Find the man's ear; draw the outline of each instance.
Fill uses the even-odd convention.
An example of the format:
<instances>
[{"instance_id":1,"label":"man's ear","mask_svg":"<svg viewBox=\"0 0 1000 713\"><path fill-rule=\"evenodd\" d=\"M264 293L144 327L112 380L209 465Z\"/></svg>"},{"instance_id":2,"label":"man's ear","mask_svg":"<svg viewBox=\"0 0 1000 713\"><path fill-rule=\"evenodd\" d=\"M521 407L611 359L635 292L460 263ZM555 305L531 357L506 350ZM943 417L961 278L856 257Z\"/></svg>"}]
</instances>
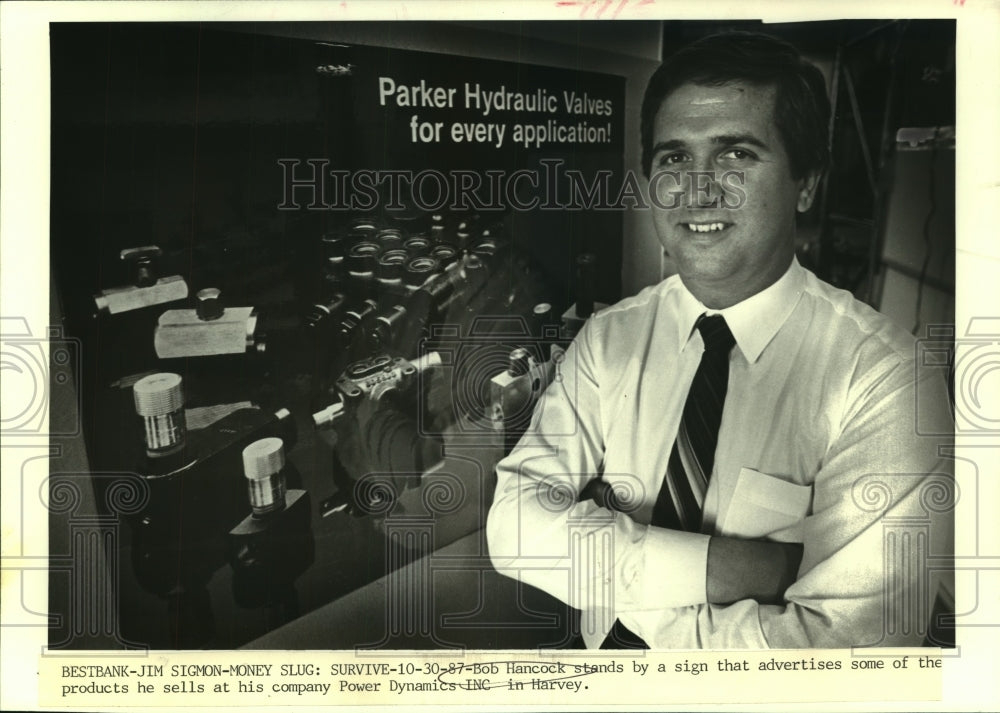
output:
<instances>
[{"instance_id":1,"label":"man's ear","mask_svg":"<svg viewBox=\"0 0 1000 713\"><path fill-rule=\"evenodd\" d=\"M809 210L812 205L815 198L822 174L820 171L813 171L806 174L806 176L799 181L800 186L797 205L797 211L803 213Z\"/></svg>"}]
</instances>

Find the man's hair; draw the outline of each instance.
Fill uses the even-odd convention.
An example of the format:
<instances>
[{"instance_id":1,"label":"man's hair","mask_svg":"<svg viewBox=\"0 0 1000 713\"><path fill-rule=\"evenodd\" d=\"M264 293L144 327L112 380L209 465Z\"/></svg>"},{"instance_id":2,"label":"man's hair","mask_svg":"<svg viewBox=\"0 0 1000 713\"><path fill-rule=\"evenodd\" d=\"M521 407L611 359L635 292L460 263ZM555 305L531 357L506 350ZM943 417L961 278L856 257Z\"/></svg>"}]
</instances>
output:
<instances>
[{"instance_id":1,"label":"man's hair","mask_svg":"<svg viewBox=\"0 0 1000 713\"><path fill-rule=\"evenodd\" d=\"M646 176L650 174L652 160L654 123L658 112L666 97L681 86L690 83L705 86L721 86L735 82L745 82L755 86L775 86L775 122L788 157L793 178L801 178L811 171L821 172L826 169L829 158L827 127L830 107L823 75L816 66L806 61L792 45L774 37L759 33L733 31L708 36L682 48L666 60L653 75L646 88L641 111L642 168Z\"/></svg>"}]
</instances>

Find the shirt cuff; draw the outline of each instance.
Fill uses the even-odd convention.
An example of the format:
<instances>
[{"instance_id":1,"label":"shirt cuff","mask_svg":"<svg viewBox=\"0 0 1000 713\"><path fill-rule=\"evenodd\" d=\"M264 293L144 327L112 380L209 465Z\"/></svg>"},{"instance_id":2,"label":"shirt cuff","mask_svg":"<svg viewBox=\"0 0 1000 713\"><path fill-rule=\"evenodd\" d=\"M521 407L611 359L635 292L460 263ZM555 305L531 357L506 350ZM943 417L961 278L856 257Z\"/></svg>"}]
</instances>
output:
<instances>
[{"instance_id":1,"label":"shirt cuff","mask_svg":"<svg viewBox=\"0 0 1000 713\"><path fill-rule=\"evenodd\" d=\"M637 577L633 582L638 588L632 595L638 610L647 611L690 606L707 603L707 566L709 535L649 526L644 539Z\"/></svg>"}]
</instances>

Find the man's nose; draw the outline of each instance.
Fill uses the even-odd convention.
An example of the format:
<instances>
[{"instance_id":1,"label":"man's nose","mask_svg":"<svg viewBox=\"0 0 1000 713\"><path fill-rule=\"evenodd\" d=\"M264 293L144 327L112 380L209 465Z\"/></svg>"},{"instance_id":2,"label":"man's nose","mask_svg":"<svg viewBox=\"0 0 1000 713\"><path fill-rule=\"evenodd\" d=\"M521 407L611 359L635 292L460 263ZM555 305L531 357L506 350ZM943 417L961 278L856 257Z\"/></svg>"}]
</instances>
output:
<instances>
[{"instance_id":1,"label":"man's nose","mask_svg":"<svg viewBox=\"0 0 1000 713\"><path fill-rule=\"evenodd\" d=\"M687 172L685 179L685 189L688 199L688 207L695 208L707 208L718 207L722 201L723 192L716 171L710 168L700 168Z\"/></svg>"}]
</instances>

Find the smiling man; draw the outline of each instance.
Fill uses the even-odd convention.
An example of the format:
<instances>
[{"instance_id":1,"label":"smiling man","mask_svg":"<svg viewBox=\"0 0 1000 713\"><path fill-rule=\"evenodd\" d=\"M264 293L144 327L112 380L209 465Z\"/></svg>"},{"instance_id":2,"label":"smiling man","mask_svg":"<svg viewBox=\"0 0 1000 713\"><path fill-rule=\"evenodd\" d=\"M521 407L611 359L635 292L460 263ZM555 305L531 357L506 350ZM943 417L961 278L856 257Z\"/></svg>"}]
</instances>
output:
<instances>
[{"instance_id":1,"label":"smiling man","mask_svg":"<svg viewBox=\"0 0 1000 713\"><path fill-rule=\"evenodd\" d=\"M774 117L777 88L743 81L717 86L704 86L688 83L671 92L662 103L653 120L651 158L653 170L667 170L683 177L682 206L654 214L656 228L666 252L674 258L685 286L708 307L722 309L745 300L772 285L788 270L794 251L796 210L805 211L812 205L822 165L801 169L801 176L793 171ZM726 195L726 177L739 177L743 195Z\"/></svg>"},{"instance_id":2,"label":"smiling man","mask_svg":"<svg viewBox=\"0 0 1000 713\"><path fill-rule=\"evenodd\" d=\"M582 611L581 636L587 647L724 648L913 645L922 643L939 578L931 575L949 549L952 475L945 440L919 436L915 427L916 390L922 388L923 421L943 433L950 429L947 389L917 368L913 337L875 311L806 271L794 258L796 214L810 208L827 161L826 129L829 111L822 74L786 43L760 34L732 33L706 38L674 54L651 78L642 107L643 167L660 207L653 213L656 231L678 274L593 316L570 347L558 378L540 400L525 438L498 466L498 484L487 527L491 557L498 571L543 589ZM901 523L921 523L920 548L899 547ZM946 493L932 508L928 492Z\"/></svg>"}]
</instances>

